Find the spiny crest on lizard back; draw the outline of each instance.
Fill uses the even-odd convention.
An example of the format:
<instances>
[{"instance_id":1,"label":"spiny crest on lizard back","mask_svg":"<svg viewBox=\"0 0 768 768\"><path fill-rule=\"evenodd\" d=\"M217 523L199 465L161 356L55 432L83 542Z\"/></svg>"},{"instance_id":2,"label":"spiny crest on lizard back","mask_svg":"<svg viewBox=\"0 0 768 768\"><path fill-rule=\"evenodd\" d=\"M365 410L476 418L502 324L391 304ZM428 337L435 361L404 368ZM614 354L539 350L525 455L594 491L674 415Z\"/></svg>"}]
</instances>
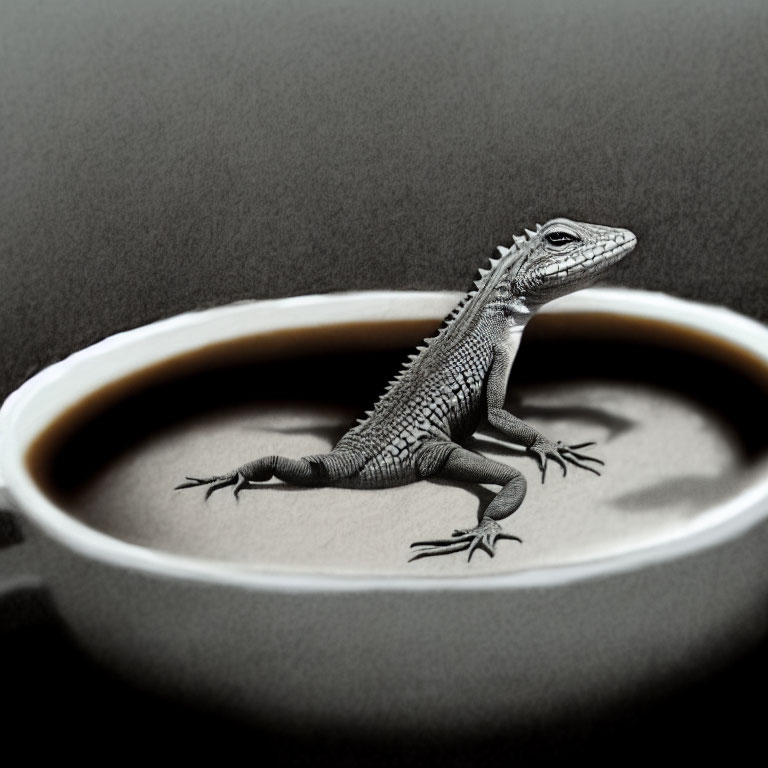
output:
<instances>
[{"instance_id":1,"label":"spiny crest on lizard back","mask_svg":"<svg viewBox=\"0 0 768 768\"><path fill-rule=\"evenodd\" d=\"M390 392L405 378L411 379L422 365L441 365L441 355L424 354L438 346L444 349L467 338L485 310L498 311L514 324L522 327L541 305L556 298L594 283L602 273L632 249L636 242L635 234L627 230L557 218L515 237L510 248L499 246L499 256L490 260L489 267L481 269L473 288L444 320L441 328L411 355L374 406L374 411L387 400Z\"/></svg>"},{"instance_id":2,"label":"spiny crest on lizard back","mask_svg":"<svg viewBox=\"0 0 768 768\"><path fill-rule=\"evenodd\" d=\"M512 269L524 254L524 247L542 229L541 224L536 224L536 232L526 229L524 235L514 235L512 247L497 246L499 256L495 258L489 258L489 268L479 268L478 273L479 277L474 282L474 286L445 318L436 335L425 340L427 347L447 331L466 310L470 304L476 304L485 305L487 301L496 298L503 300L509 297L510 282L514 275ZM477 302L471 301L479 296L481 300ZM496 296L491 297L494 290L498 292Z\"/></svg>"},{"instance_id":3,"label":"spiny crest on lizard back","mask_svg":"<svg viewBox=\"0 0 768 768\"><path fill-rule=\"evenodd\" d=\"M365 411L365 417L357 420L361 425L372 415L377 407L412 368L421 355L438 339L442 337L457 320L471 306L480 308L492 300L508 301L510 297L510 284L515 272L512 268L519 262L524 254L524 247L543 227L538 223L535 231L525 230L525 235L514 235L512 247L497 246L499 257L489 258L489 267L478 269L479 278L474 281L474 286L443 321L441 326L435 335L424 340L424 345L416 346L416 353L410 354L398 373L387 385L371 411ZM491 296L495 290L497 296Z\"/></svg>"}]
</instances>

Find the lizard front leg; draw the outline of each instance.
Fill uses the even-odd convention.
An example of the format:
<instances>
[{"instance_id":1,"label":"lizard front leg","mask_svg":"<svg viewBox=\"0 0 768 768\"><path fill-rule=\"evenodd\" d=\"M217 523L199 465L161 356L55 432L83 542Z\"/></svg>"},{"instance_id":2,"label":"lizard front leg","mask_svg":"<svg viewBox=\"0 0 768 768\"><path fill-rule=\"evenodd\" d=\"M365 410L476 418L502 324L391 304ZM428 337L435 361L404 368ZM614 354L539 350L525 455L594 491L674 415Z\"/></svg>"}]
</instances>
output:
<instances>
[{"instance_id":1,"label":"lizard front leg","mask_svg":"<svg viewBox=\"0 0 768 768\"><path fill-rule=\"evenodd\" d=\"M497 345L494 349L494 355L486 382L487 419L490 425L497 429L513 442L524 446L537 458L542 474L542 484L545 480L547 463L549 459L556 461L561 467L565 476L567 472L567 463L600 475L598 470L584 462L590 461L599 464L605 464L600 459L578 452L582 449L595 444L594 442L586 442L568 446L559 441L554 442L503 408L505 400L508 378L514 356L504 345Z\"/></svg>"}]
</instances>

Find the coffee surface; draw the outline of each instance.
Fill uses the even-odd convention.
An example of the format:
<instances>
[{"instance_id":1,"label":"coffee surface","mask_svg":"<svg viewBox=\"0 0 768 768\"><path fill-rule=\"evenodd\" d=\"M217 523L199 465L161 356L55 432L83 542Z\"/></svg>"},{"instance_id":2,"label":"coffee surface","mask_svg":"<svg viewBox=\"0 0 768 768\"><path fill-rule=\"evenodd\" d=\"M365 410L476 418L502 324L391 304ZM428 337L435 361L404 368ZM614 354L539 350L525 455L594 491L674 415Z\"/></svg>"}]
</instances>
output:
<instances>
[{"instance_id":1,"label":"coffee surface","mask_svg":"<svg viewBox=\"0 0 768 768\"><path fill-rule=\"evenodd\" d=\"M724 347L661 324L624 320L614 323L567 316L551 316L529 329L512 373L507 408L549 437L569 443L597 441L589 451L607 462L600 477L570 465L566 478L557 464L550 462L544 485L535 460L483 427L467 446L521 470L528 479L528 494L520 510L502 523L505 530L522 538L524 543L500 542L495 559L478 551L468 566L464 554L408 562L410 542L448 536L456 528L470 527L497 489L435 479L393 489L368 491L298 488L274 481L245 490L236 502L229 488L214 493L206 503L203 490L172 490L184 477L220 474L261 455L278 454L294 457L327 451L373 401L410 350L340 351L201 370L137 390L70 431L35 471L48 490L74 517L107 534L149 548L270 571L315 573L470 576L580 562L631 551L682 536L725 500L765 471L766 440L756 417L765 407L764 371L749 370L750 362Z\"/></svg>"}]
</instances>

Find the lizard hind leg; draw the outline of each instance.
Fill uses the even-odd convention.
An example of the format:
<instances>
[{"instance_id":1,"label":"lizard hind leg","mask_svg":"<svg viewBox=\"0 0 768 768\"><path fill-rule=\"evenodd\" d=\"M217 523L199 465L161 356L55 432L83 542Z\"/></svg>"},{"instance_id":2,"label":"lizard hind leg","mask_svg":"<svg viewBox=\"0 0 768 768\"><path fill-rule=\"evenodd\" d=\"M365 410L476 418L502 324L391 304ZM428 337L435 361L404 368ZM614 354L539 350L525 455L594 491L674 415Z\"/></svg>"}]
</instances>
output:
<instances>
[{"instance_id":1,"label":"lizard hind leg","mask_svg":"<svg viewBox=\"0 0 768 768\"><path fill-rule=\"evenodd\" d=\"M307 457L299 459L292 459L281 456L271 455L247 463L223 475L200 478L187 476L187 482L176 485L175 490L208 485L206 492L206 499L215 491L232 485L235 497L251 482L264 482L274 477L291 484L311 487L324 485L329 477L319 457Z\"/></svg>"},{"instance_id":2,"label":"lizard hind leg","mask_svg":"<svg viewBox=\"0 0 768 768\"><path fill-rule=\"evenodd\" d=\"M520 538L504 532L498 522L509 516L521 505L526 493L527 485L524 476L516 469L487 458L459 446L455 445L440 468L431 475L468 482L502 485L501 489L486 508L479 514L478 525L472 528L455 530L450 538L412 543L411 547L420 547L410 560L467 551L469 561L477 549L481 549L493 558L497 540L506 539L521 542Z\"/></svg>"}]
</instances>

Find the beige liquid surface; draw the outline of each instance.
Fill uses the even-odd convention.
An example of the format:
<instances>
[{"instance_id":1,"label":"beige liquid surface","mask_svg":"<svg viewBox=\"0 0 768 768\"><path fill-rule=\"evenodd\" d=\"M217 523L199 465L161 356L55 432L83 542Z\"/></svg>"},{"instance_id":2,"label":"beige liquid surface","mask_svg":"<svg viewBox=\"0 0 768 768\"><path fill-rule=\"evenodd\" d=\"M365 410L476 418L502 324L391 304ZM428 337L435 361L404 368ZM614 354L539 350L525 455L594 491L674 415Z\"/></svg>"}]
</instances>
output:
<instances>
[{"instance_id":1,"label":"beige liquid surface","mask_svg":"<svg viewBox=\"0 0 768 768\"><path fill-rule=\"evenodd\" d=\"M368 324L256 336L167 362L97 394L68 413L41 436L27 457L38 482L77 519L111 536L153 549L278 572L472 576L580 562L627 552L682 536L719 504L766 472L766 438L759 422L765 412L768 372L760 362L721 342L667 324L600 315L555 315L538 317L527 331L512 373L507 408L550 438L568 443L598 442L586 451L607 461L600 477L570 465L566 476L550 461L544 485L535 460L485 427L466 446L521 470L528 480L528 494L521 508L501 525L524 542L501 541L494 559L478 551L468 565L465 553L408 562L412 541L448 537L455 528L471 527L498 487L471 486L437 479L392 489L366 491L298 488L274 481L243 491L238 502L227 488L204 500L204 489L172 490L184 477L218 475L261 455L278 454L295 457L327 451L372 402L415 343L430 332L424 323Z\"/></svg>"}]
</instances>

